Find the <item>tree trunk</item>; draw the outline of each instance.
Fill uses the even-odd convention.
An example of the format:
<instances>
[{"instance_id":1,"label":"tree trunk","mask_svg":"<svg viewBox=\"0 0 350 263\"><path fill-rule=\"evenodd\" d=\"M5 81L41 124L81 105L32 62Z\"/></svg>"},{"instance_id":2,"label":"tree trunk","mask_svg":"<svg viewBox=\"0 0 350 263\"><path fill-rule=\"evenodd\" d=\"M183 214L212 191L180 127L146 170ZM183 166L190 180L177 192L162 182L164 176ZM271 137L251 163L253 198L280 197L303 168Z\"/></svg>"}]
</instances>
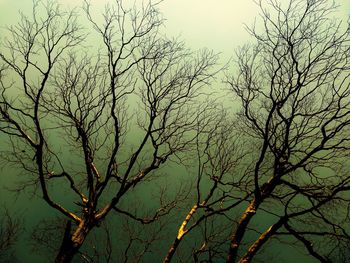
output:
<instances>
[{"instance_id":1,"label":"tree trunk","mask_svg":"<svg viewBox=\"0 0 350 263\"><path fill-rule=\"evenodd\" d=\"M66 227L62 243L59 251L57 256L55 260L55 263L67 263L71 262L73 258L76 254L82 245L88 233L91 229L87 223L83 220L79 225L75 231L71 235L71 221L68 221Z\"/></svg>"},{"instance_id":2,"label":"tree trunk","mask_svg":"<svg viewBox=\"0 0 350 263\"><path fill-rule=\"evenodd\" d=\"M188 232L189 231L185 229L188 223L192 217L195 212L197 211L198 207L198 206L196 203L191 209L188 214L187 214L185 219L182 223L178 231L178 234L176 238L169 249L167 254L164 260L163 259L163 263L169 263L171 260L176 250L182 239Z\"/></svg>"},{"instance_id":3,"label":"tree trunk","mask_svg":"<svg viewBox=\"0 0 350 263\"><path fill-rule=\"evenodd\" d=\"M246 263L250 262L259 250L276 232L283 224L287 219L283 216L278 222L271 226L263 233L261 235L254 243L255 244L251 245L247 252L238 262L241 263Z\"/></svg>"},{"instance_id":4,"label":"tree trunk","mask_svg":"<svg viewBox=\"0 0 350 263\"><path fill-rule=\"evenodd\" d=\"M168 252L168 253L163 261L163 263L169 263L171 260L177 248L180 243L181 239L178 238L177 237L171 246Z\"/></svg>"},{"instance_id":5,"label":"tree trunk","mask_svg":"<svg viewBox=\"0 0 350 263\"><path fill-rule=\"evenodd\" d=\"M253 199L253 200L249 205L243 214L240 220L236 230L232 237L231 238L230 248L226 260L227 263L233 263L236 261L237 255L238 250L244 235L247 227L250 221L255 214L258 206L256 199Z\"/></svg>"}]
</instances>

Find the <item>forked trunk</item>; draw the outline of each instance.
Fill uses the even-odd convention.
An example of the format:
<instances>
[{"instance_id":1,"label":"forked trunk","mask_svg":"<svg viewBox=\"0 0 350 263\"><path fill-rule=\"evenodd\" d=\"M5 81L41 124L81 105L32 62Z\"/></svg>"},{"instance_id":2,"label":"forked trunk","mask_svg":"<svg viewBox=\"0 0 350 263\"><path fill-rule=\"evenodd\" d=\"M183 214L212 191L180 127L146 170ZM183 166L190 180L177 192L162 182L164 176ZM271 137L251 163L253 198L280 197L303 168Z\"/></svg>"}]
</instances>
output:
<instances>
[{"instance_id":1,"label":"forked trunk","mask_svg":"<svg viewBox=\"0 0 350 263\"><path fill-rule=\"evenodd\" d=\"M193 215L197 210L198 209L198 205L196 203L191 209L188 214L187 214L185 219L182 223L178 231L178 234L176 238L169 249L167 254L163 261L163 263L169 263L171 260L174 254L182 239L188 232L188 230L186 230L186 227L188 223L191 219Z\"/></svg>"}]
</instances>

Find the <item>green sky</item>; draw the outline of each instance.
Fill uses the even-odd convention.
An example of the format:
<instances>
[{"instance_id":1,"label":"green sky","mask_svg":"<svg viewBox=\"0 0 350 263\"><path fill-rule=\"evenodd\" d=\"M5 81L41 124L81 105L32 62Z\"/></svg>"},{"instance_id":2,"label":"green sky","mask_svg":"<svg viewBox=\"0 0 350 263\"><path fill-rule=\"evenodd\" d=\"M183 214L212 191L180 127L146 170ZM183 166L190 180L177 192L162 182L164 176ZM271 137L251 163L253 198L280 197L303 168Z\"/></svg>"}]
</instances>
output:
<instances>
[{"instance_id":1,"label":"green sky","mask_svg":"<svg viewBox=\"0 0 350 263\"><path fill-rule=\"evenodd\" d=\"M206 47L212 49L216 52L222 52L222 57L224 61L234 54L234 49L239 45L249 42L249 36L244 28L244 24L251 24L258 15L258 9L253 0L165 0L160 5L160 9L166 21L165 31L169 37L180 36L183 41L189 46L195 49ZM7 25L15 24L19 20L18 10L29 11L32 5L32 0L0 0L0 27ZM340 4L339 12L339 16L345 19L350 13L350 0L335 0ZM108 0L91 0L92 5L96 14L101 13ZM60 4L65 5L81 7L84 0L57 0ZM125 2L133 2L134 0L126 0ZM89 28L90 24L85 27Z\"/></svg>"},{"instance_id":2,"label":"green sky","mask_svg":"<svg viewBox=\"0 0 350 263\"><path fill-rule=\"evenodd\" d=\"M243 23L250 23L257 14L257 8L253 1L241 0L165 0L160 6L161 11L166 21L166 31L168 35L172 37L180 35L186 43L194 48L200 48L207 47L215 50L219 52L229 52L235 45L244 43L247 35L244 29ZM31 6L31 0L0 0L0 25L13 24L18 17L17 10L29 10ZM108 0L91 0L91 4L95 10L96 15L102 11ZM72 6L82 6L83 0L57 0L60 4Z\"/></svg>"},{"instance_id":3,"label":"green sky","mask_svg":"<svg viewBox=\"0 0 350 263\"><path fill-rule=\"evenodd\" d=\"M160 4L160 8L166 20L166 31L169 36L180 36L190 46L194 48L200 48L207 47L218 52L222 52L227 56L231 56L235 47L248 41L248 35L245 31L244 27L244 23L251 24L258 13L258 9L253 0L166 0ZM18 9L30 10L32 0L0 0L0 25L13 24L18 18ZM339 10L342 16L350 13L350 0L336 0L341 6ZM90 0L97 14L101 11L106 3L112 1L106 0ZM56 0L63 5L76 6L82 6L83 0ZM135 0L123 0L127 4ZM136 3L141 3L141 0L136 0Z\"/></svg>"}]
</instances>

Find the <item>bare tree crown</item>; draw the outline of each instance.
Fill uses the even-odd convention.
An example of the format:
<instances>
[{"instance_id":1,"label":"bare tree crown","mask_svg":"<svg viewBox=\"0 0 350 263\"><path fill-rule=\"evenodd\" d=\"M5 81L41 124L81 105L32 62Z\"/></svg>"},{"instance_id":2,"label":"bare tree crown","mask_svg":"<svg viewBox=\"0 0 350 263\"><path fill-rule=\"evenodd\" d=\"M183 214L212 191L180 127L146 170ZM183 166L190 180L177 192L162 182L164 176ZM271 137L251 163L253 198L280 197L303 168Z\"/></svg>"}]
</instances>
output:
<instances>
[{"instance_id":1,"label":"bare tree crown","mask_svg":"<svg viewBox=\"0 0 350 263\"><path fill-rule=\"evenodd\" d=\"M139 7L127 8L123 1L117 0L105 7L101 22L94 14L93 6L86 0L81 10L66 11L54 1L34 1L30 15L21 14L19 23L8 28L8 34L0 46L0 139L8 143L0 151L3 160L20 168L22 181L16 189L19 193L28 187L65 221L64 226L44 221L31 237L37 242L48 243L52 232L62 230L62 243L55 249L53 243L47 247L56 251L56 262L71 262L76 254L87 262L120 260L139 262L151 255L164 256L164 263L177 258L182 261L207 262L221 261L226 257L226 262L251 262L269 244L281 240L290 247L301 246L312 257L322 262L345 262L349 257L349 202L350 178L346 161L349 155L350 93L350 33L348 25L332 17L337 7L334 2L326 0L257 0L262 14L248 31L255 42L235 50L234 70L225 72L224 82L238 102L231 109L225 109L214 95L215 87L210 85L220 71L217 54L209 50L192 51L180 40L166 37L162 32L164 20L158 9L159 3L148 2ZM151 181L153 192L157 184L163 184L155 191L158 199L153 205L147 199L142 203L132 196ZM179 183L179 189L174 189L176 178L171 170L174 165L189 179ZM116 246L112 232L115 227L121 240ZM255 222L266 216L267 226L256 226ZM182 245L191 236L191 248L186 250ZM89 41L97 36L99 43L95 48ZM89 28L83 27L80 20L84 18L88 20ZM174 188L165 188L165 181Z\"/></svg>"}]
</instances>

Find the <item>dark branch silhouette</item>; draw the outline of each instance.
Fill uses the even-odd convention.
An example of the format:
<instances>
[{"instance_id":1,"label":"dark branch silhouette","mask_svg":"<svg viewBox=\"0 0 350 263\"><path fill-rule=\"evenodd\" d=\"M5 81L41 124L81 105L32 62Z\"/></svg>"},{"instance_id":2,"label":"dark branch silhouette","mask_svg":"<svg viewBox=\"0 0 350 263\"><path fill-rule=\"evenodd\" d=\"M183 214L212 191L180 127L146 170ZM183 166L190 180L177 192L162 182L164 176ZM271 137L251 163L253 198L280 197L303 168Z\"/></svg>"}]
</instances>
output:
<instances>
[{"instance_id":1,"label":"dark branch silhouette","mask_svg":"<svg viewBox=\"0 0 350 263\"><path fill-rule=\"evenodd\" d=\"M333 261L338 262L343 260L348 256L342 248L349 242L349 232L343 226L349 223L348 208L349 197L346 193L350 186L350 179L347 168L344 162L348 154L350 114L349 107L350 76L349 65L350 52L349 43L349 31L343 23L331 18L331 14L336 8L334 4L324 0L308 1L289 0L287 4L276 1L256 1L261 9L260 21L263 28L253 26L249 31L256 41L255 45L244 46L237 51L237 69L235 74L227 78L227 82L241 102L242 108L238 115L237 125L245 134L245 141L253 143L256 150L252 156L253 166L249 175L250 181L247 186L251 191L245 211L240 217L237 225L233 230L227 262L249 262L271 238L282 233L287 234L304 246L310 255L323 262ZM259 216L259 211L263 211L275 218L268 229L264 230L246 251L240 249L246 235L250 231L252 218ZM319 236L324 233L323 240L327 240L327 245L322 245Z\"/></svg>"},{"instance_id":2,"label":"dark branch silhouette","mask_svg":"<svg viewBox=\"0 0 350 263\"><path fill-rule=\"evenodd\" d=\"M225 83L236 98L231 109L225 109L211 82L222 69L217 65L218 55L209 50L192 51L177 39L169 39L161 33L164 20L158 10L158 3L146 2L139 8L126 8L122 1L115 0L99 18L88 1L84 1L83 12L91 28L83 28L78 10L65 11L54 1L34 1L30 16L21 14L19 23L9 28L0 50L0 123L2 164L18 166L22 180L15 190L19 192L29 189L53 210L57 221L46 218L33 230L32 241L55 253L55 262L70 262L77 256L84 262L142 262L153 256L164 261L197 262L249 262L259 259L259 254L274 240L282 240L288 247L299 246L311 257L321 262L345 262L349 258L350 178L347 162L350 148L350 33L348 25L332 17L337 8L333 2L326 0L256 0L261 12L259 22L248 29L255 42L237 49L232 71L226 71ZM7 216L1 227L0 251L12 245L18 234L18 223ZM255 223L266 216L268 227L257 227Z\"/></svg>"},{"instance_id":3,"label":"dark branch silhouette","mask_svg":"<svg viewBox=\"0 0 350 263\"><path fill-rule=\"evenodd\" d=\"M140 11L135 8L126 9L119 0L106 8L101 26L93 17L90 4L85 2L84 10L88 19L100 38L103 46L97 55L93 55L84 47L87 43L86 33L79 24L75 11L66 12L53 2L43 4L38 1L34 5L31 17L22 16L18 25L10 27L11 35L4 43L0 56L1 60L0 83L1 87L0 110L0 131L8 136L10 142L8 159L26 171L29 185L37 185L45 202L68 219L56 262L70 262L77 253L92 229L99 225L110 212L115 211L143 223L156 220L167 213L178 202L163 203L152 218L140 218L122 207L121 200L140 183L151 179L156 170L172 157L188 151L195 142L198 135L197 126L205 116L204 112L210 109L210 105L199 102L205 94L200 90L211 81L215 73L216 54L209 51L191 52L182 43L162 37L159 32L162 21L156 4L150 3L144 5ZM58 190L71 191L74 195L68 204L55 197ZM136 102L139 106L135 111L128 108Z\"/></svg>"},{"instance_id":4,"label":"dark branch silhouette","mask_svg":"<svg viewBox=\"0 0 350 263\"><path fill-rule=\"evenodd\" d=\"M23 222L16 215L10 214L7 209L2 209L0 216L0 261L2 262L11 261L16 262L16 257L14 247L23 229Z\"/></svg>"}]
</instances>

